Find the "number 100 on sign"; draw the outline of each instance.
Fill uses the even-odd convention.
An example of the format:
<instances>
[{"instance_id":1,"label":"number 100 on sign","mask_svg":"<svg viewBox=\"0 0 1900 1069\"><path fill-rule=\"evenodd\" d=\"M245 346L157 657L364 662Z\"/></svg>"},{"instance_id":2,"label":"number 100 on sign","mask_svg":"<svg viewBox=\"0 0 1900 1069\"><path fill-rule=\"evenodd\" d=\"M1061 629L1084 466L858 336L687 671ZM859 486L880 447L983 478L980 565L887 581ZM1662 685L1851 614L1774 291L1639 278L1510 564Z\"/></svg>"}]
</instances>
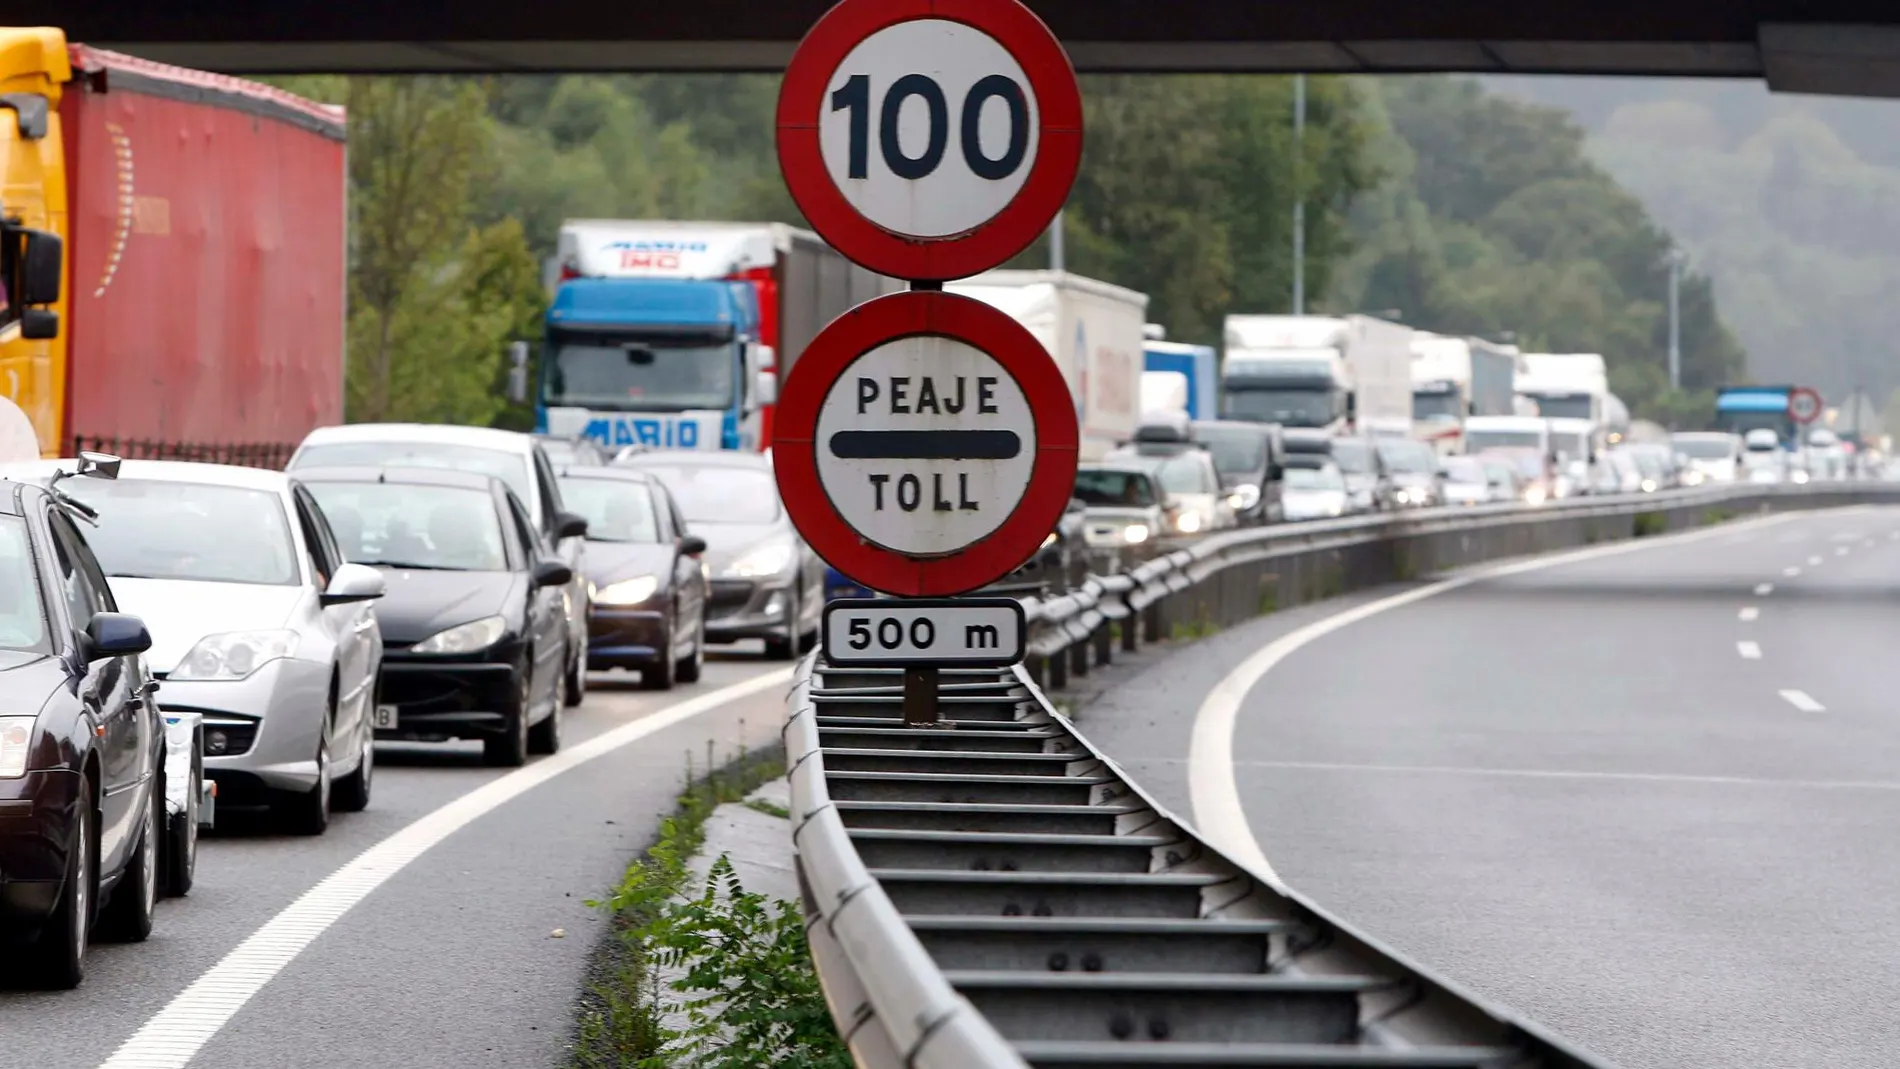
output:
<instances>
[{"instance_id":1,"label":"number 100 on sign","mask_svg":"<svg viewBox=\"0 0 1900 1069\"><path fill-rule=\"evenodd\" d=\"M829 602L823 616L824 645L827 661L839 665L889 666L998 667L1018 663L1024 655L1025 619L1019 603L1009 599L854 599Z\"/></svg>"}]
</instances>

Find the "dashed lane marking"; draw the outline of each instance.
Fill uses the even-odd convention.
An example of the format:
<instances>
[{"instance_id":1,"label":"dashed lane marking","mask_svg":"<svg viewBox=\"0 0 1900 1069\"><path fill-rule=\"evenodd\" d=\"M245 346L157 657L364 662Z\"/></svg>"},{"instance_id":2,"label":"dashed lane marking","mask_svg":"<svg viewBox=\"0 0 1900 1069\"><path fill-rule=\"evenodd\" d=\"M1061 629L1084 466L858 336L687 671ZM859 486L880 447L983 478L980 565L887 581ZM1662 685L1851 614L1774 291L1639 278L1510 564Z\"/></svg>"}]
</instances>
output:
<instances>
[{"instance_id":1,"label":"dashed lane marking","mask_svg":"<svg viewBox=\"0 0 1900 1069\"><path fill-rule=\"evenodd\" d=\"M1810 556L1807 561L1808 566L1813 567L1820 566L1823 562L1823 558L1817 555L1815 556Z\"/></svg>"},{"instance_id":2,"label":"dashed lane marking","mask_svg":"<svg viewBox=\"0 0 1900 1069\"><path fill-rule=\"evenodd\" d=\"M455 832L503 804L576 767L738 699L791 682L792 670L786 667L698 696L614 729L489 782L444 805L373 846L331 874L258 929L154 1015L103 1064L101 1069L183 1069L243 1006L320 935L380 885Z\"/></svg>"},{"instance_id":3,"label":"dashed lane marking","mask_svg":"<svg viewBox=\"0 0 1900 1069\"><path fill-rule=\"evenodd\" d=\"M1764 597L1768 596L1774 591L1774 584L1770 583L1759 583L1754 589L1755 596Z\"/></svg>"},{"instance_id":4,"label":"dashed lane marking","mask_svg":"<svg viewBox=\"0 0 1900 1069\"><path fill-rule=\"evenodd\" d=\"M1795 577L1801 575L1801 568L1798 566L1790 566L1783 569L1784 576L1789 577Z\"/></svg>"},{"instance_id":5,"label":"dashed lane marking","mask_svg":"<svg viewBox=\"0 0 1900 1069\"><path fill-rule=\"evenodd\" d=\"M1758 643L1751 641L1740 641L1736 643L1737 652L1743 659L1758 660L1762 658L1762 650Z\"/></svg>"},{"instance_id":6,"label":"dashed lane marking","mask_svg":"<svg viewBox=\"0 0 1900 1069\"><path fill-rule=\"evenodd\" d=\"M1779 696L1800 711L1807 713L1825 712L1825 707L1802 690L1794 689L1784 689L1779 691Z\"/></svg>"},{"instance_id":7,"label":"dashed lane marking","mask_svg":"<svg viewBox=\"0 0 1900 1069\"><path fill-rule=\"evenodd\" d=\"M1747 606L1740 609L1738 615L1738 619L1743 622L1753 622L1757 620L1759 616L1759 611L1758 607L1752 606Z\"/></svg>"}]
</instances>

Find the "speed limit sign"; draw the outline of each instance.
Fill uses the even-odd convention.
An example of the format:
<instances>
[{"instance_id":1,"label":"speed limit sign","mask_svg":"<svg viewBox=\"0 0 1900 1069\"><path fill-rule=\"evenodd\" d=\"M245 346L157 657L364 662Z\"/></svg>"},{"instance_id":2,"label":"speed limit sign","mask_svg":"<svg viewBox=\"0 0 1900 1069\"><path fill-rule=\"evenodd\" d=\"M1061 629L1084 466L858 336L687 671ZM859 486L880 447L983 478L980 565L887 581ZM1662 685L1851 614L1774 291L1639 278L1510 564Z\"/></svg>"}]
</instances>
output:
<instances>
[{"instance_id":1,"label":"speed limit sign","mask_svg":"<svg viewBox=\"0 0 1900 1069\"><path fill-rule=\"evenodd\" d=\"M826 14L803 40L783 79L777 112L777 147L787 187L812 226L844 255L872 271L917 282L963 278L998 266L1032 243L1060 210L1073 184L1081 153L1082 109L1075 75L1064 50L1038 17L1017 0L844 0Z\"/></svg>"},{"instance_id":2,"label":"speed limit sign","mask_svg":"<svg viewBox=\"0 0 1900 1069\"><path fill-rule=\"evenodd\" d=\"M1788 413L1791 419L1798 423L1805 424L1813 422L1823 413L1824 401L1820 394L1811 388L1805 387L1797 387L1789 392Z\"/></svg>"}]
</instances>

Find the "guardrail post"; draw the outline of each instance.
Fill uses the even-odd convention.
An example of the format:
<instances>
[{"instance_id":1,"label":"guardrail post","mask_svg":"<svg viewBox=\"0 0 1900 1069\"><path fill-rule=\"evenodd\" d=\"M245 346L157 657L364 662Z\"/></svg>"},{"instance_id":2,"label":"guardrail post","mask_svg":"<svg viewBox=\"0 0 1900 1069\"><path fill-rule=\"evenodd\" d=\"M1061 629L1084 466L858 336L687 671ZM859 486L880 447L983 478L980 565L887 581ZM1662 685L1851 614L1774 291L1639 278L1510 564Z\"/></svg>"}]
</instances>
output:
<instances>
[{"instance_id":1,"label":"guardrail post","mask_svg":"<svg viewBox=\"0 0 1900 1069\"><path fill-rule=\"evenodd\" d=\"M1140 639L1139 633L1141 625L1141 621L1138 614L1132 612L1119 623L1121 639L1121 646L1124 652L1137 653Z\"/></svg>"},{"instance_id":2,"label":"guardrail post","mask_svg":"<svg viewBox=\"0 0 1900 1069\"><path fill-rule=\"evenodd\" d=\"M1032 652L1025 655L1024 666L1032 681L1039 687L1046 687L1046 673L1045 666L1046 658Z\"/></svg>"},{"instance_id":3,"label":"guardrail post","mask_svg":"<svg viewBox=\"0 0 1900 1069\"><path fill-rule=\"evenodd\" d=\"M1045 661L1047 678L1045 689L1060 690L1068 685L1068 651L1064 648L1048 656Z\"/></svg>"},{"instance_id":4,"label":"guardrail post","mask_svg":"<svg viewBox=\"0 0 1900 1069\"><path fill-rule=\"evenodd\" d=\"M1160 641L1162 636L1162 604L1163 598L1156 598L1145 607L1142 613L1143 641L1154 643Z\"/></svg>"},{"instance_id":5,"label":"guardrail post","mask_svg":"<svg viewBox=\"0 0 1900 1069\"><path fill-rule=\"evenodd\" d=\"M1112 624L1105 620L1096 630L1094 634L1096 665L1108 665L1112 663L1113 657L1113 645L1111 632Z\"/></svg>"},{"instance_id":6,"label":"guardrail post","mask_svg":"<svg viewBox=\"0 0 1900 1069\"><path fill-rule=\"evenodd\" d=\"M1087 640L1075 642L1068 650L1070 660L1069 669L1076 677L1086 677L1090 668L1089 645Z\"/></svg>"}]
</instances>

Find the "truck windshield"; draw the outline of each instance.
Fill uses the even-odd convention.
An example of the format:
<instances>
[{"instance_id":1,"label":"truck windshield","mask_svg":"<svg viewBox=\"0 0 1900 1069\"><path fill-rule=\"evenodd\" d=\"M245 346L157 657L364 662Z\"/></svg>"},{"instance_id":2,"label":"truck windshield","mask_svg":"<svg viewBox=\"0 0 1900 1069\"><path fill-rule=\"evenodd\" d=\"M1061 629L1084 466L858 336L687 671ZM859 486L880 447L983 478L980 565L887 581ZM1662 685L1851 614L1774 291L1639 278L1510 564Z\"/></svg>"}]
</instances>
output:
<instances>
[{"instance_id":1,"label":"truck windshield","mask_svg":"<svg viewBox=\"0 0 1900 1069\"><path fill-rule=\"evenodd\" d=\"M1791 440L1795 434L1793 420L1784 412L1775 411L1727 410L1718 410L1715 422L1718 430L1746 436L1749 431L1759 429L1770 429L1784 442Z\"/></svg>"},{"instance_id":2,"label":"truck windshield","mask_svg":"<svg viewBox=\"0 0 1900 1069\"><path fill-rule=\"evenodd\" d=\"M1736 453L1734 439L1724 436L1706 436L1683 435L1672 438L1675 450L1694 459L1729 459Z\"/></svg>"},{"instance_id":3,"label":"truck windshield","mask_svg":"<svg viewBox=\"0 0 1900 1069\"><path fill-rule=\"evenodd\" d=\"M1532 398L1538 406L1538 414L1545 418L1573 418L1590 419L1596 417L1593 408L1593 397L1588 394L1576 394L1572 395L1539 395Z\"/></svg>"},{"instance_id":4,"label":"truck windshield","mask_svg":"<svg viewBox=\"0 0 1900 1069\"><path fill-rule=\"evenodd\" d=\"M730 342L679 340L636 340L562 332L553 338L551 355L547 362L544 401L548 406L569 406L608 411L654 411L721 410L732 405L736 372L734 348Z\"/></svg>"},{"instance_id":5,"label":"truck windshield","mask_svg":"<svg viewBox=\"0 0 1900 1069\"><path fill-rule=\"evenodd\" d=\"M1474 453L1485 449L1504 448L1522 448L1541 449L1546 443L1542 433L1532 430L1474 429L1467 426L1465 434L1466 451Z\"/></svg>"},{"instance_id":6,"label":"truck windshield","mask_svg":"<svg viewBox=\"0 0 1900 1069\"><path fill-rule=\"evenodd\" d=\"M1464 406L1460 395L1454 391L1422 391L1413 393L1413 419L1417 421L1458 420L1464 415Z\"/></svg>"},{"instance_id":7,"label":"truck windshield","mask_svg":"<svg viewBox=\"0 0 1900 1069\"><path fill-rule=\"evenodd\" d=\"M1329 389L1263 389L1240 387L1229 384L1224 402L1224 418L1258 422L1271 422L1296 427L1320 427L1331 423L1342 415L1344 407L1340 391Z\"/></svg>"}]
</instances>

